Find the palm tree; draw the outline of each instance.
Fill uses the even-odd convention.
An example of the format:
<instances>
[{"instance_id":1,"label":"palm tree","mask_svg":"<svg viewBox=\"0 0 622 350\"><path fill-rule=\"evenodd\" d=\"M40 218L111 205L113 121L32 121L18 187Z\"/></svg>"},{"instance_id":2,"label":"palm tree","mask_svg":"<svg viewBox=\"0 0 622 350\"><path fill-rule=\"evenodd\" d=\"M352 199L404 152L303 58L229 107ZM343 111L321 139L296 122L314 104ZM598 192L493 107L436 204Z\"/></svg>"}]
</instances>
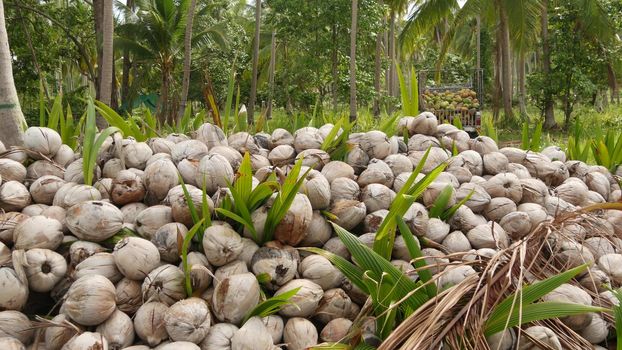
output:
<instances>
[{"instance_id":1,"label":"palm tree","mask_svg":"<svg viewBox=\"0 0 622 350\"><path fill-rule=\"evenodd\" d=\"M13 78L12 67L12 56L10 51L5 21L4 12L3 0L0 0L0 97L0 123L3 127L0 127L0 141L6 146L21 146L23 143L23 131L22 126L26 124L21 110Z\"/></svg>"},{"instance_id":2,"label":"palm tree","mask_svg":"<svg viewBox=\"0 0 622 350\"><path fill-rule=\"evenodd\" d=\"M255 5L255 33L253 45L252 72L251 88L249 105L247 117L247 121L249 125L254 124L254 111L256 99L257 85L258 68L259 52L260 30L261 18L261 0L256 0Z\"/></svg>"},{"instance_id":3,"label":"palm tree","mask_svg":"<svg viewBox=\"0 0 622 350\"><path fill-rule=\"evenodd\" d=\"M352 0L351 21L350 49L350 69L349 73L350 77L350 121L354 121L357 117L356 82L356 43L357 29L358 7L358 0Z\"/></svg>"},{"instance_id":4,"label":"palm tree","mask_svg":"<svg viewBox=\"0 0 622 350\"><path fill-rule=\"evenodd\" d=\"M408 7L410 0L385 0L384 2L388 5L390 10L388 42L389 66L389 74L386 78L388 81L388 92L390 96L395 96L397 92L397 81L396 60L397 56L396 39L396 19L401 16Z\"/></svg>"},{"instance_id":5,"label":"palm tree","mask_svg":"<svg viewBox=\"0 0 622 350\"><path fill-rule=\"evenodd\" d=\"M111 103L113 78L113 65L114 61L113 40L114 25L113 20L113 7L112 0L103 0L103 26L102 49L102 57L101 64L102 64L100 80L100 95L99 97L100 101L108 105L112 104ZM98 118L97 123L99 128L105 128L107 124L103 118Z\"/></svg>"},{"instance_id":6,"label":"palm tree","mask_svg":"<svg viewBox=\"0 0 622 350\"><path fill-rule=\"evenodd\" d=\"M187 21L184 39L184 62L183 69L182 92L179 113L180 117L185 112L186 107L189 85L190 81L191 59L191 50L194 16L196 4L196 0L191 0L190 4L188 8Z\"/></svg>"}]
</instances>

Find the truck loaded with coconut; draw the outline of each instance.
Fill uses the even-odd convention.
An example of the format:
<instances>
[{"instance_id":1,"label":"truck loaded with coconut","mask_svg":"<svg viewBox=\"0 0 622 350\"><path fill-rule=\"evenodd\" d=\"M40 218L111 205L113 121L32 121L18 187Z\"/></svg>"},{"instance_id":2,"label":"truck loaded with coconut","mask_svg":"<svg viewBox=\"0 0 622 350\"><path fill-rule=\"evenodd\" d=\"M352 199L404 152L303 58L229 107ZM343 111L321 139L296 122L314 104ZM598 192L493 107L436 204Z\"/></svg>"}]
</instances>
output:
<instances>
[{"instance_id":1,"label":"truck loaded with coconut","mask_svg":"<svg viewBox=\"0 0 622 350\"><path fill-rule=\"evenodd\" d=\"M431 112L436 115L441 123L446 122L456 124L455 118L459 118L464 130L468 132L472 137L477 136L481 123L481 112L483 104L483 69L474 69L468 74L458 74L449 70L423 70L419 72L418 77L420 97L419 98L421 109Z\"/></svg>"}]
</instances>

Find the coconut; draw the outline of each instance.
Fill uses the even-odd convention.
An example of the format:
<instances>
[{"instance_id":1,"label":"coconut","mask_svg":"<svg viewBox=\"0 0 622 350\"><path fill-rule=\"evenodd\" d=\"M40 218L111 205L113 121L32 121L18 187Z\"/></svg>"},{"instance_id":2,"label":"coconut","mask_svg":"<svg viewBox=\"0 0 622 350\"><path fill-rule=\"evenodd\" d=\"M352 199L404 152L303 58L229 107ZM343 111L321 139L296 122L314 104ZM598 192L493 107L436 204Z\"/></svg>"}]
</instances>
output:
<instances>
[{"instance_id":1,"label":"coconut","mask_svg":"<svg viewBox=\"0 0 622 350\"><path fill-rule=\"evenodd\" d=\"M503 216L499 222L499 224L509 236L513 239L518 239L522 238L531 232L532 226L529 215L527 213L519 211L511 212Z\"/></svg>"},{"instance_id":2,"label":"coconut","mask_svg":"<svg viewBox=\"0 0 622 350\"><path fill-rule=\"evenodd\" d=\"M354 179L354 170L349 164L339 161L331 161L325 165L322 169L322 175L330 182L332 187L332 182L337 179L340 178Z\"/></svg>"},{"instance_id":3,"label":"coconut","mask_svg":"<svg viewBox=\"0 0 622 350\"><path fill-rule=\"evenodd\" d=\"M370 160L369 155L356 144L349 144L349 151L346 157L346 163L352 167L356 174L360 174L361 172L365 170Z\"/></svg>"},{"instance_id":4,"label":"coconut","mask_svg":"<svg viewBox=\"0 0 622 350\"><path fill-rule=\"evenodd\" d=\"M34 336L34 328L27 316L18 311L2 311L0 314L0 338L7 337L15 338L24 344L29 344L32 340Z\"/></svg>"},{"instance_id":5,"label":"coconut","mask_svg":"<svg viewBox=\"0 0 622 350\"><path fill-rule=\"evenodd\" d=\"M29 192L26 186L19 182L15 181L9 181L3 183L0 187L0 209L7 211L20 211L31 203L31 197Z\"/></svg>"},{"instance_id":6,"label":"coconut","mask_svg":"<svg viewBox=\"0 0 622 350\"><path fill-rule=\"evenodd\" d=\"M155 346L159 344L164 340L168 338L164 320L168 307L167 305L159 302L147 302L138 309L134 318L134 329L139 338L145 342L150 346Z\"/></svg>"},{"instance_id":7,"label":"coconut","mask_svg":"<svg viewBox=\"0 0 622 350\"><path fill-rule=\"evenodd\" d=\"M64 312L72 319L78 323L85 326L92 326L100 324L108 318L115 310L115 287L109 279L97 274L92 274L78 278L71 286L67 292L63 306Z\"/></svg>"},{"instance_id":8,"label":"coconut","mask_svg":"<svg viewBox=\"0 0 622 350\"><path fill-rule=\"evenodd\" d=\"M128 347L133 344L135 336L133 323L129 316L117 309L113 313L110 317L96 328L96 331L102 335L109 343L111 349L120 349Z\"/></svg>"},{"instance_id":9,"label":"coconut","mask_svg":"<svg viewBox=\"0 0 622 350\"><path fill-rule=\"evenodd\" d=\"M435 202L440 194L448 187L450 191L446 206L441 209L447 209L456 204L456 197L455 192L451 183L441 182L443 181L438 179L431 183L425 189L423 195L423 202L426 206L431 207Z\"/></svg>"},{"instance_id":10,"label":"coconut","mask_svg":"<svg viewBox=\"0 0 622 350\"><path fill-rule=\"evenodd\" d=\"M483 225L479 225L468 231L467 236L472 246L477 249L484 248L492 248L494 249L507 247L510 243L507 235L501 226L491 221Z\"/></svg>"},{"instance_id":11,"label":"coconut","mask_svg":"<svg viewBox=\"0 0 622 350\"><path fill-rule=\"evenodd\" d=\"M460 283L469 276L473 275L477 275L477 273L471 266L467 265L460 265L456 266L450 266L445 269L440 275L437 283L441 290L443 290Z\"/></svg>"},{"instance_id":12,"label":"coconut","mask_svg":"<svg viewBox=\"0 0 622 350\"><path fill-rule=\"evenodd\" d=\"M138 237L126 237L121 240L115 245L113 254L114 258L114 262L119 270L125 277L136 280L143 280L146 275L160 264L160 255L157 247L149 241Z\"/></svg>"},{"instance_id":13,"label":"coconut","mask_svg":"<svg viewBox=\"0 0 622 350\"><path fill-rule=\"evenodd\" d=\"M295 246L305 238L307 234L307 229L312 219L313 211L310 201L305 195L300 194L296 194L292 203L284 217L277 225L274 232L274 238L285 244Z\"/></svg>"},{"instance_id":14,"label":"coconut","mask_svg":"<svg viewBox=\"0 0 622 350\"><path fill-rule=\"evenodd\" d=\"M73 206L67 210L66 223L69 230L80 239L96 242L101 242L111 237L121 229L123 222L123 215L120 210L113 205L109 203L101 201L87 201Z\"/></svg>"},{"instance_id":15,"label":"coconut","mask_svg":"<svg viewBox=\"0 0 622 350\"><path fill-rule=\"evenodd\" d=\"M18 223L13 230L13 235L14 249L27 249L39 248L55 250L59 247L63 239L62 225L59 221L42 216L33 216L35 217L30 217Z\"/></svg>"},{"instance_id":16,"label":"coconut","mask_svg":"<svg viewBox=\"0 0 622 350\"><path fill-rule=\"evenodd\" d=\"M542 205L545 203L546 199L549 195L548 191L548 187L539 179L530 178L528 179L520 179L521 185L523 189L523 195L520 203L536 203Z\"/></svg>"},{"instance_id":17,"label":"coconut","mask_svg":"<svg viewBox=\"0 0 622 350\"><path fill-rule=\"evenodd\" d=\"M113 203L120 206L134 202L141 202L145 195L145 187L141 178L131 171L127 170L121 170L112 182L111 193L111 199Z\"/></svg>"},{"instance_id":18,"label":"coconut","mask_svg":"<svg viewBox=\"0 0 622 350\"><path fill-rule=\"evenodd\" d=\"M11 337L0 337L0 346L2 349L11 350L26 350L26 348L18 339Z\"/></svg>"},{"instance_id":19,"label":"coconut","mask_svg":"<svg viewBox=\"0 0 622 350\"><path fill-rule=\"evenodd\" d=\"M52 160L56 163L63 167L65 167L73 161L75 160L75 154L72 148L67 145L63 144L59 147L59 148L56 154L53 158Z\"/></svg>"},{"instance_id":20,"label":"coconut","mask_svg":"<svg viewBox=\"0 0 622 350\"><path fill-rule=\"evenodd\" d=\"M440 147L439 140L433 136L429 136L421 134L416 134L409 138L407 147L409 151L426 151L430 147Z\"/></svg>"},{"instance_id":21,"label":"coconut","mask_svg":"<svg viewBox=\"0 0 622 350\"><path fill-rule=\"evenodd\" d=\"M66 315L61 313L51 319L51 324L59 326L51 326L45 328L45 343L46 349L55 350L59 350L73 337L80 331L80 327L67 327L69 320Z\"/></svg>"},{"instance_id":22,"label":"coconut","mask_svg":"<svg viewBox=\"0 0 622 350\"><path fill-rule=\"evenodd\" d=\"M302 260L299 266L299 272L302 278L315 283L325 290L338 287L344 277L339 270L332 265L329 260L322 256L318 255L310 255Z\"/></svg>"},{"instance_id":23,"label":"coconut","mask_svg":"<svg viewBox=\"0 0 622 350\"><path fill-rule=\"evenodd\" d=\"M367 168L362 172L358 178L357 182L361 188L366 186L370 184L381 184L386 186L391 187L393 183L394 177L393 173L389 166L381 160L377 159L372 159L369 163Z\"/></svg>"},{"instance_id":24,"label":"coconut","mask_svg":"<svg viewBox=\"0 0 622 350\"><path fill-rule=\"evenodd\" d=\"M474 214L472 210L466 206L460 206L458 209L450 219L449 222L452 229L461 230L464 232L467 232L477 226L486 223L486 219L484 217Z\"/></svg>"},{"instance_id":25,"label":"coconut","mask_svg":"<svg viewBox=\"0 0 622 350\"><path fill-rule=\"evenodd\" d=\"M171 154L173 148L174 148L175 144L174 142L167 140L163 138L159 138L155 137L157 138L152 138L147 141L147 143L152 150L154 154L159 153L164 153Z\"/></svg>"},{"instance_id":26,"label":"coconut","mask_svg":"<svg viewBox=\"0 0 622 350\"><path fill-rule=\"evenodd\" d=\"M149 158L153 155L153 151L151 149L146 143L142 142L135 142L123 146L123 158L127 167L132 168L141 169L141 170L145 169L146 164Z\"/></svg>"},{"instance_id":27,"label":"coconut","mask_svg":"<svg viewBox=\"0 0 622 350\"><path fill-rule=\"evenodd\" d=\"M303 159L303 166L312 167L316 170L321 171L324 165L325 165L331 161L330 156L327 152L319 149L306 149L298 154L296 157L296 160Z\"/></svg>"},{"instance_id":28,"label":"coconut","mask_svg":"<svg viewBox=\"0 0 622 350\"><path fill-rule=\"evenodd\" d=\"M611 279L607 274L597 267L591 267L585 275L579 279L579 284L587 290L597 293L601 292L606 291L610 288L611 284Z\"/></svg>"},{"instance_id":29,"label":"coconut","mask_svg":"<svg viewBox=\"0 0 622 350\"><path fill-rule=\"evenodd\" d=\"M370 158L383 159L389 155L398 151L393 152L390 140L384 132L375 130L371 131L367 132L360 138L359 145L363 151L367 153Z\"/></svg>"},{"instance_id":30,"label":"coconut","mask_svg":"<svg viewBox=\"0 0 622 350\"><path fill-rule=\"evenodd\" d=\"M509 213L516 212L517 208L516 204L511 199L502 197L491 198L491 202L487 205L483 211L483 214L486 219L493 221L498 222Z\"/></svg>"},{"instance_id":31,"label":"coconut","mask_svg":"<svg viewBox=\"0 0 622 350\"><path fill-rule=\"evenodd\" d=\"M298 256L293 254L289 250L267 247L261 247L254 254L251 261L251 268L253 273L258 276L261 275L265 275L269 276L269 287L281 286L293 279L296 274L298 266Z\"/></svg>"},{"instance_id":32,"label":"coconut","mask_svg":"<svg viewBox=\"0 0 622 350\"><path fill-rule=\"evenodd\" d=\"M245 273L243 274L233 275L226 278L219 282L216 286L212 298L213 312L218 320L235 324L239 324L247 313L258 304L259 300L260 289L256 277L251 273Z\"/></svg>"},{"instance_id":33,"label":"coconut","mask_svg":"<svg viewBox=\"0 0 622 350\"><path fill-rule=\"evenodd\" d=\"M413 165L411 161L408 157L403 154L391 154L384 159L384 162L389 166L393 173L396 177L402 173L410 173L413 169Z\"/></svg>"},{"instance_id":34,"label":"coconut","mask_svg":"<svg viewBox=\"0 0 622 350\"><path fill-rule=\"evenodd\" d=\"M298 317L293 317L286 322L283 333L283 340L287 345L288 350L303 350L317 345L318 341L318 335L316 327L309 320Z\"/></svg>"},{"instance_id":35,"label":"coconut","mask_svg":"<svg viewBox=\"0 0 622 350\"><path fill-rule=\"evenodd\" d=\"M295 131L294 136L293 145L297 153L301 152L308 149L320 149L324 139L317 128L311 127L304 127Z\"/></svg>"},{"instance_id":36,"label":"coconut","mask_svg":"<svg viewBox=\"0 0 622 350\"><path fill-rule=\"evenodd\" d=\"M27 265L25 267L26 274L30 289L36 292L45 293L51 291L56 284L64 277L67 271L67 263L63 256L51 250L47 249L34 248L27 251L26 256Z\"/></svg>"},{"instance_id":37,"label":"coconut","mask_svg":"<svg viewBox=\"0 0 622 350\"><path fill-rule=\"evenodd\" d=\"M29 127L24 134L24 147L33 152L29 155L34 159L41 159L42 156L50 158L54 157L62 144L61 136L55 130L44 127Z\"/></svg>"},{"instance_id":38,"label":"coconut","mask_svg":"<svg viewBox=\"0 0 622 350\"><path fill-rule=\"evenodd\" d=\"M271 136L272 142L275 147L281 145L293 145L294 139L294 138L290 132L286 130L281 128L278 128L273 131Z\"/></svg>"},{"instance_id":39,"label":"coconut","mask_svg":"<svg viewBox=\"0 0 622 350\"><path fill-rule=\"evenodd\" d=\"M485 136L479 136L474 139L471 139L469 142L470 149L475 151L480 154L483 155L498 151L498 147L496 142L492 138Z\"/></svg>"},{"instance_id":40,"label":"coconut","mask_svg":"<svg viewBox=\"0 0 622 350\"><path fill-rule=\"evenodd\" d=\"M160 203L166 196L171 188L172 188L179 184L179 174L177 169L173 163L170 160L162 159L149 164L145 169L144 178L144 182L146 190L146 202L151 205Z\"/></svg>"},{"instance_id":41,"label":"coconut","mask_svg":"<svg viewBox=\"0 0 622 350\"><path fill-rule=\"evenodd\" d=\"M172 340L177 341L185 340L197 344L201 342L207 334L211 323L211 316L207 304L203 299L197 298L191 298L179 301L171 306L165 313L164 321L166 330Z\"/></svg>"},{"instance_id":42,"label":"coconut","mask_svg":"<svg viewBox=\"0 0 622 350\"><path fill-rule=\"evenodd\" d=\"M385 218L386 218L389 213L389 210L381 209L383 210L378 210L371 213L366 216L364 220L364 232L376 232Z\"/></svg>"},{"instance_id":43,"label":"coconut","mask_svg":"<svg viewBox=\"0 0 622 350\"><path fill-rule=\"evenodd\" d=\"M215 281L220 281L227 277L238 274L246 273L249 272L246 263L240 260L236 260L225 265L218 267L213 275ZM196 275L198 271L195 271Z\"/></svg>"},{"instance_id":44,"label":"coconut","mask_svg":"<svg viewBox=\"0 0 622 350\"><path fill-rule=\"evenodd\" d=\"M588 187L581 181L575 178L571 178L559 186L555 188L554 192L556 196L574 205L580 205L588 194Z\"/></svg>"},{"instance_id":45,"label":"coconut","mask_svg":"<svg viewBox=\"0 0 622 350\"><path fill-rule=\"evenodd\" d=\"M126 313L131 314L135 313L138 309L143 303L142 295L141 282L124 278L116 284L115 293L115 297L118 309Z\"/></svg>"},{"instance_id":46,"label":"coconut","mask_svg":"<svg viewBox=\"0 0 622 350\"><path fill-rule=\"evenodd\" d=\"M350 253L347 248L343 243L338 237L333 237L327 241L322 248L322 249L332 253L345 259L348 260L350 259Z\"/></svg>"},{"instance_id":47,"label":"coconut","mask_svg":"<svg viewBox=\"0 0 622 350\"><path fill-rule=\"evenodd\" d=\"M430 218L426 230L425 237L429 239L434 242L441 243L449 233L450 229L450 225L437 218Z\"/></svg>"},{"instance_id":48,"label":"coconut","mask_svg":"<svg viewBox=\"0 0 622 350\"><path fill-rule=\"evenodd\" d=\"M581 243L586 247L587 247L597 260L604 255L616 253L616 249L612 243L606 238L596 236L598 237L592 237L585 240Z\"/></svg>"},{"instance_id":49,"label":"coconut","mask_svg":"<svg viewBox=\"0 0 622 350\"><path fill-rule=\"evenodd\" d=\"M137 231L143 238L151 239L157 230L164 225L173 221L171 208L163 205L155 205L147 208L141 211L136 217L136 223L135 223Z\"/></svg>"},{"instance_id":50,"label":"coconut","mask_svg":"<svg viewBox=\"0 0 622 350\"><path fill-rule=\"evenodd\" d=\"M91 275L100 275L106 277L113 283L115 283L122 279L123 276L118 269L115 263L115 259L111 253L101 252L102 253L97 253L85 259L77 265L76 264L74 274L76 278Z\"/></svg>"},{"instance_id":51,"label":"coconut","mask_svg":"<svg viewBox=\"0 0 622 350\"><path fill-rule=\"evenodd\" d=\"M550 196L545 198L544 208L549 215L555 217L562 213L571 212L577 209L575 206L558 197Z\"/></svg>"},{"instance_id":52,"label":"coconut","mask_svg":"<svg viewBox=\"0 0 622 350\"><path fill-rule=\"evenodd\" d=\"M442 244L447 249L449 253L466 252L472 249L472 247L467 237L460 231L454 231L450 233L443 239Z\"/></svg>"},{"instance_id":53,"label":"coconut","mask_svg":"<svg viewBox=\"0 0 622 350\"><path fill-rule=\"evenodd\" d=\"M142 285L142 291L144 298L148 301L159 301L169 305L171 305L185 296L185 292L183 284L184 276L183 272L175 266L168 264L164 264L152 270L145 279Z\"/></svg>"},{"instance_id":54,"label":"coconut","mask_svg":"<svg viewBox=\"0 0 622 350\"><path fill-rule=\"evenodd\" d=\"M383 209L388 209L395 198L396 194L391 189L384 185L380 184L373 184L373 183L366 186L363 190L361 194L361 199L365 205L368 212L372 212Z\"/></svg>"},{"instance_id":55,"label":"coconut","mask_svg":"<svg viewBox=\"0 0 622 350\"><path fill-rule=\"evenodd\" d=\"M585 182L588 188L593 191L598 193L606 200L608 199L610 192L610 185L609 181L606 176L601 173L597 172L591 172L586 175Z\"/></svg>"},{"instance_id":56,"label":"coconut","mask_svg":"<svg viewBox=\"0 0 622 350\"><path fill-rule=\"evenodd\" d=\"M561 285L543 297L543 301L554 302L571 303L584 305L588 306L592 306L592 299L588 293L580 288L570 284L566 283ZM593 313L583 313L578 315L568 316L560 319L565 325L574 330L580 331L590 325L593 317Z\"/></svg>"},{"instance_id":57,"label":"coconut","mask_svg":"<svg viewBox=\"0 0 622 350\"><path fill-rule=\"evenodd\" d=\"M39 178L34 181L30 186L30 194L34 202L42 204L52 205L54 197L56 193L61 186L65 184L64 180L56 176L51 175L47 175Z\"/></svg>"},{"instance_id":58,"label":"coconut","mask_svg":"<svg viewBox=\"0 0 622 350\"><path fill-rule=\"evenodd\" d=\"M488 348L492 349L503 350L511 350L514 344L516 339L516 335L513 329L506 329L506 330L496 333L490 336L486 337L486 341Z\"/></svg>"},{"instance_id":59,"label":"coconut","mask_svg":"<svg viewBox=\"0 0 622 350\"><path fill-rule=\"evenodd\" d=\"M182 142L182 141L191 139L190 138L190 137L184 134L174 133L172 133L168 135L167 136L165 139L171 142L176 143Z\"/></svg>"},{"instance_id":60,"label":"coconut","mask_svg":"<svg viewBox=\"0 0 622 350\"><path fill-rule=\"evenodd\" d=\"M22 182L26 179L27 173L27 169L20 163L14 160L6 158L0 158L0 177L4 182L13 181Z\"/></svg>"},{"instance_id":61,"label":"coconut","mask_svg":"<svg viewBox=\"0 0 622 350\"><path fill-rule=\"evenodd\" d=\"M182 224L175 222L166 224L159 228L152 237L151 241L157 249L162 260L169 263L177 263L180 258L178 242L178 236L185 237L188 231L188 229Z\"/></svg>"},{"instance_id":62,"label":"coconut","mask_svg":"<svg viewBox=\"0 0 622 350\"><path fill-rule=\"evenodd\" d=\"M102 195L100 191L92 186L84 185L78 185L73 182L69 182L61 186L56 193L52 204L66 209L70 207L85 201L100 200L102 199Z\"/></svg>"},{"instance_id":63,"label":"coconut","mask_svg":"<svg viewBox=\"0 0 622 350\"><path fill-rule=\"evenodd\" d=\"M517 176L511 173L501 173L492 177L481 185L484 190L493 198L502 197L508 198L516 203L521 201L523 194L523 188L519 179Z\"/></svg>"},{"instance_id":64,"label":"coconut","mask_svg":"<svg viewBox=\"0 0 622 350\"><path fill-rule=\"evenodd\" d=\"M435 168L445 162L449 160L449 154L446 150L436 147L432 147L429 152L425 162L421 170L422 173L426 174L430 172ZM417 167L423 160L423 158L428 151L413 151L408 153L408 156L413 164L414 167Z\"/></svg>"},{"instance_id":65,"label":"coconut","mask_svg":"<svg viewBox=\"0 0 622 350\"><path fill-rule=\"evenodd\" d=\"M54 165L50 164L46 165L46 169L42 169L30 170L38 173L36 177L44 175L53 175L64 178L65 181L69 182L73 182L81 184L84 184L83 159L79 158L71 163L67 166L64 172L58 170ZM96 165L93 175L93 181L98 180L101 176L101 172L100 167ZM42 165L44 165L46 161L37 161ZM34 163L30 166L34 167Z\"/></svg>"},{"instance_id":66,"label":"coconut","mask_svg":"<svg viewBox=\"0 0 622 350\"><path fill-rule=\"evenodd\" d=\"M520 345L518 350L537 350L541 348L535 344L543 344L555 350L562 350L563 348L556 334L550 328L542 326L533 326L523 330L519 341ZM537 343L532 342L533 338Z\"/></svg>"},{"instance_id":67,"label":"coconut","mask_svg":"<svg viewBox=\"0 0 622 350\"><path fill-rule=\"evenodd\" d=\"M258 154L260 149L252 135L246 132L238 132L233 134L228 137L228 146L233 148L237 150L241 154L247 153L254 154Z\"/></svg>"},{"instance_id":68,"label":"coconut","mask_svg":"<svg viewBox=\"0 0 622 350\"><path fill-rule=\"evenodd\" d=\"M77 335L72 338L63 346L62 350L70 350L93 349L101 349L106 350L109 348L107 339L103 335L99 333L89 332L84 332Z\"/></svg>"},{"instance_id":69,"label":"coconut","mask_svg":"<svg viewBox=\"0 0 622 350\"><path fill-rule=\"evenodd\" d=\"M7 266L0 266L0 279L5 287L0 295L0 308L4 310L21 310L24 306L28 298L28 282L26 273L24 270L24 266L26 263L26 257L23 250L14 250L11 257L13 269Z\"/></svg>"},{"instance_id":70,"label":"coconut","mask_svg":"<svg viewBox=\"0 0 622 350\"><path fill-rule=\"evenodd\" d=\"M331 198L330 185L327 179L318 171L313 170L308 173L306 180L300 188L298 192L306 194L314 210L319 210L328 208Z\"/></svg>"},{"instance_id":71,"label":"coconut","mask_svg":"<svg viewBox=\"0 0 622 350\"><path fill-rule=\"evenodd\" d=\"M233 230L229 227L221 225L212 225L205 230L202 242L205 254L210 264L217 266L222 266L237 259L241 252L243 246L241 237Z\"/></svg>"},{"instance_id":72,"label":"coconut","mask_svg":"<svg viewBox=\"0 0 622 350\"><path fill-rule=\"evenodd\" d=\"M612 254L606 254L601 256L598 260L598 267L610 277L614 281L619 284L622 280L622 272L619 271L619 264L622 263L622 255L620 254L610 253Z\"/></svg>"},{"instance_id":73,"label":"coconut","mask_svg":"<svg viewBox=\"0 0 622 350\"><path fill-rule=\"evenodd\" d=\"M314 210L313 215L311 221L307 230L307 234L303 240L299 244L300 246L307 247L313 246L316 247L320 247L330 239L332 232L332 227L324 217L320 211Z\"/></svg>"},{"instance_id":74,"label":"coconut","mask_svg":"<svg viewBox=\"0 0 622 350\"><path fill-rule=\"evenodd\" d=\"M186 200L186 196L182 186L179 185L174 187L169 191L165 201L171 206L173 220L183 224L191 228L194 224L189 204ZM186 190L193 203L195 208L202 208L203 202L203 191L191 185L186 185ZM211 198L206 196L206 200L211 213L213 210L214 204Z\"/></svg>"},{"instance_id":75,"label":"coconut","mask_svg":"<svg viewBox=\"0 0 622 350\"><path fill-rule=\"evenodd\" d=\"M342 227L347 230L351 230L352 229L364 220L367 212L365 203L354 200L340 200L333 203L331 207L330 212L337 217L335 222Z\"/></svg>"},{"instance_id":76,"label":"coconut","mask_svg":"<svg viewBox=\"0 0 622 350\"><path fill-rule=\"evenodd\" d=\"M198 140L186 140L178 143L174 145L170 153L172 161L177 164L184 159L199 160L208 153L208 147L202 141Z\"/></svg>"},{"instance_id":77,"label":"coconut","mask_svg":"<svg viewBox=\"0 0 622 350\"><path fill-rule=\"evenodd\" d=\"M338 288L326 290L315 312L315 319L324 325L335 318L347 317L352 301L342 288Z\"/></svg>"},{"instance_id":78,"label":"coconut","mask_svg":"<svg viewBox=\"0 0 622 350\"><path fill-rule=\"evenodd\" d=\"M505 172L507 171L509 162L506 156L499 152L492 152L483 155L482 159L483 159L484 174L494 175Z\"/></svg>"},{"instance_id":79,"label":"coconut","mask_svg":"<svg viewBox=\"0 0 622 350\"><path fill-rule=\"evenodd\" d=\"M206 155L201 160L197 172L196 182L199 184L205 184L205 188L208 194L212 195L221 187L227 187L229 183L232 183L234 175L233 169L225 157L218 154Z\"/></svg>"},{"instance_id":80,"label":"coconut","mask_svg":"<svg viewBox=\"0 0 622 350\"><path fill-rule=\"evenodd\" d=\"M231 350L271 350L273 347L272 337L268 331L268 330L260 318L256 316L246 321L242 327L238 330L235 333L231 339Z\"/></svg>"},{"instance_id":81,"label":"coconut","mask_svg":"<svg viewBox=\"0 0 622 350\"><path fill-rule=\"evenodd\" d=\"M227 140L226 136L220 127L209 123L203 123L196 131L195 138L200 141L204 143L209 148L220 146L227 146Z\"/></svg>"},{"instance_id":82,"label":"coconut","mask_svg":"<svg viewBox=\"0 0 622 350\"><path fill-rule=\"evenodd\" d=\"M344 340L349 332L352 326L353 322L345 318L339 318L332 320L324 327L320 333L320 341L326 342L337 343Z\"/></svg>"},{"instance_id":83,"label":"coconut","mask_svg":"<svg viewBox=\"0 0 622 350\"><path fill-rule=\"evenodd\" d=\"M275 166L284 166L292 163L296 156L296 151L292 146L285 144L278 146L271 150L268 156L269 162Z\"/></svg>"},{"instance_id":84,"label":"coconut","mask_svg":"<svg viewBox=\"0 0 622 350\"><path fill-rule=\"evenodd\" d=\"M479 213L485 209L491 201L491 197L482 186L472 183L464 183L457 189L456 194L456 201L460 202L465 199L470 195L470 198L463 204L471 209L475 213Z\"/></svg>"},{"instance_id":85,"label":"coconut","mask_svg":"<svg viewBox=\"0 0 622 350\"><path fill-rule=\"evenodd\" d=\"M202 350L231 350L231 340L238 330L238 328L234 325L226 323L219 323L210 327L206 336L200 345Z\"/></svg>"},{"instance_id":86,"label":"coconut","mask_svg":"<svg viewBox=\"0 0 622 350\"><path fill-rule=\"evenodd\" d=\"M100 192L102 201L103 200L110 201L111 198L112 188L113 179L105 178L98 180L93 186L96 190ZM132 171L129 172L133 173Z\"/></svg>"},{"instance_id":87,"label":"coconut","mask_svg":"<svg viewBox=\"0 0 622 350\"><path fill-rule=\"evenodd\" d=\"M403 217L404 221L409 227L413 234L420 236L423 236L427 230L428 221L429 221L428 213L426 209L421 203L415 202L409 207Z\"/></svg>"},{"instance_id":88,"label":"coconut","mask_svg":"<svg viewBox=\"0 0 622 350\"><path fill-rule=\"evenodd\" d=\"M435 135L437 131L438 121L435 115L429 112L422 112L417 116L411 119L408 119L404 121L408 130L410 135L418 134L431 135ZM403 123L401 119L399 123Z\"/></svg>"}]
</instances>

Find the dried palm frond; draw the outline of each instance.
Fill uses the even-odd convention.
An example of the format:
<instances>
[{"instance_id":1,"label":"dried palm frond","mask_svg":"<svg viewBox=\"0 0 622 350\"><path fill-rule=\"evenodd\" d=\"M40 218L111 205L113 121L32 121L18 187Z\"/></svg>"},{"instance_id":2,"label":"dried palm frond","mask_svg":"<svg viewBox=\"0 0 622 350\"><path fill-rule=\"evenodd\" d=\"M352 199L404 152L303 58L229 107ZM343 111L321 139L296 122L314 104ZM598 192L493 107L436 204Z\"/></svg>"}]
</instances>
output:
<instances>
[{"instance_id":1,"label":"dried palm frond","mask_svg":"<svg viewBox=\"0 0 622 350\"><path fill-rule=\"evenodd\" d=\"M394 330L380 346L378 350L401 349L490 349L486 339L487 323L496 307L508 297L513 296L512 308L518 310L518 324L522 324L523 314L522 294L525 286L558 275L570 267L558 258L559 246L555 244L555 239L565 238L573 239L564 235L563 226L572 223L586 227L591 236L601 236L606 237L606 233L598 228L597 216L604 210L622 210L622 203L604 203L591 206L559 216L550 222L542 223L526 236L490 258L480 260L478 265L471 263L480 275L471 275L458 284L443 291L423 305ZM563 348L575 350L592 348L591 344L576 333L557 318L530 322L530 324L546 326L556 333ZM600 303L596 293L588 291L596 300L595 304L605 307L610 307L607 300ZM573 280L567 283L580 286L577 281ZM533 341L542 348L547 349L546 345ZM607 320L612 321L611 315L605 314ZM517 339L522 334L519 326Z\"/></svg>"}]
</instances>

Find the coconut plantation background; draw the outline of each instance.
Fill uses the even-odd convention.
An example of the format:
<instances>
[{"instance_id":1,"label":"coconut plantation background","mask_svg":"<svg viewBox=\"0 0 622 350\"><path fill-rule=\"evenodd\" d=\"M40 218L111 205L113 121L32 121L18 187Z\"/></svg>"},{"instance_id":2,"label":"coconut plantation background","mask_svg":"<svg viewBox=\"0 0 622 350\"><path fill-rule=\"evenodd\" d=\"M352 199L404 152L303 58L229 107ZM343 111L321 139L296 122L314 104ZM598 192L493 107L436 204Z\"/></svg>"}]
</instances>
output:
<instances>
[{"instance_id":1,"label":"coconut plantation background","mask_svg":"<svg viewBox=\"0 0 622 350\"><path fill-rule=\"evenodd\" d=\"M513 350L622 349L622 142L622 107L618 91L622 69L622 3L615 0L417 0L253 1L191 0L0 0L0 349L78 350L87 349L135 350L472 349Z\"/></svg>"}]
</instances>

